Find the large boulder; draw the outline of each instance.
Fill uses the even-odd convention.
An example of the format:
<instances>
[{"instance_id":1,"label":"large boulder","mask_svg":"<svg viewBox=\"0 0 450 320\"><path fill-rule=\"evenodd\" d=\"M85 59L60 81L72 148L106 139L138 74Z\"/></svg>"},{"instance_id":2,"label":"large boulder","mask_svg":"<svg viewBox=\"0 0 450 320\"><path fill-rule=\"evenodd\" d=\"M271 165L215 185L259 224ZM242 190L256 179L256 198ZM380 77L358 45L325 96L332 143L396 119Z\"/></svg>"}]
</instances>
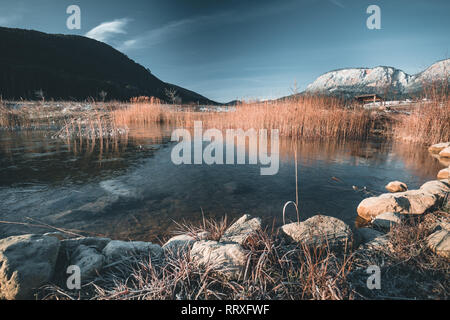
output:
<instances>
[{"instance_id":1,"label":"large boulder","mask_svg":"<svg viewBox=\"0 0 450 320\"><path fill-rule=\"evenodd\" d=\"M0 240L0 299L32 299L36 289L49 282L53 275L60 245L60 241L55 237L51 236L33 235L23 235L21 236L13 236Z\"/></svg>"},{"instance_id":2,"label":"large boulder","mask_svg":"<svg viewBox=\"0 0 450 320\"><path fill-rule=\"evenodd\" d=\"M392 193L401 192L407 191L408 189L407 185L405 183L398 181L394 181L390 182L385 186L386 190L387 190Z\"/></svg>"},{"instance_id":3,"label":"large boulder","mask_svg":"<svg viewBox=\"0 0 450 320\"><path fill-rule=\"evenodd\" d=\"M261 228L261 218L253 218L249 215L245 214L227 229L221 238L219 242L234 242L238 243L242 245L250 238L256 234Z\"/></svg>"},{"instance_id":4,"label":"large boulder","mask_svg":"<svg viewBox=\"0 0 450 320\"><path fill-rule=\"evenodd\" d=\"M422 185L420 189L416 190L410 190L405 192L393 193L388 193L375 197L370 197L363 200L359 205L357 209L358 215L364 219L369 221L381 214L387 212L392 212L402 214L412 214L419 215L424 213L440 204L450 190L448 180L434 181L430 181Z\"/></svg>"},{"instance_id":5,"label":"large boulder","mask_svg":"<svg viewBox=\"0 0 450 320\"><path fill-rule=\"evenodd\" d=\"M105 258L105 263L108 265L128 259L132 257L137 257L148 256L154 259L158 259L162 257L163 253L163 249L159 245L148 242L134 241L127 242L127 241L112 240L105 246L102 252Z\"/></svg>"},{"instance_id":6,"label":"large boulder","mask_svg":"<svg viewBox=\"0 0 450 320\"><path fill-rule=\"evenodd\" d=\"M448 147L439 152L439 156L445 158L450 158L450 147Z\"/></svg>"},{"instance_id":7,"label":"large boulder","mask_svg":"<svg viewBox=\"0 0 450 320\"><path fill-rule=\"evenodd\" d=\"M195 242L190 252L190 256L193 262L204 268L209 268L230 280L236 280L240 278L247 263L247 252L237 243L222 243L215 241L203 240L201 241Z\"/></svg>"},{"instance_id":8,"label":"large boulder","mask_svg":"<svg viewBox=\"0 0 450 320\"><path fill-rule=\"evenodd\" d=\"M435 232L428 237L426 241L429 248L438 255L444 257L448 259L450 259L450 232L446 229L442 229Z\"/></svg>"},{"instance_id":9,"label":"large boulder","mask_svg":"<svg viewBox=\"0 0 450 320\"><path fill-rule=\"evenodd\" d=\"M284 225L281 228L281 232L288 241L292 243L301 243L310 246L319 246L327 244L334 249L343 249L351 244L352 236L351 228L345 223L339 219L330 216L316 215L300 223L296 222Z\"/></svg>"},{"instance_id":10,"label":"large boulder","mask_svg":"<svg viewBox=\"0 0 450 320\"><path fill-rule=\"evenodd\" d=\"M442 178L442 180L446 179L450 179L450 167L448 168L446 168L439 171L437 175L437 179L441 180Z\"/></svg>"},{"instance_id":11,"label":"large boulder","mask_svg":"<svg viewBox=\"0 0 450 320\"><path fill-rule=\"evenodd\" d=\"M435 144L431 146L428 148L429 152L437 154L441 152L444 149L450 147L450 142L444 142L436 144Z\"/></svg>"}]
</instances>

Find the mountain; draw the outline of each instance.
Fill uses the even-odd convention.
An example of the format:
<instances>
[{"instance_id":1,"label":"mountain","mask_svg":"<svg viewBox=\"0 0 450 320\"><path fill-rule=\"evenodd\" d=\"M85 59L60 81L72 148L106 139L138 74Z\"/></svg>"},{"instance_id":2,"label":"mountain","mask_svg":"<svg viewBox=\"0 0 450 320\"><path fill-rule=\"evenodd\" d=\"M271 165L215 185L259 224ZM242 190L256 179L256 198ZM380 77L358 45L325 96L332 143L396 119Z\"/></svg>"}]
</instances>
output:
<instances>
[{"instance_id":1,"label":"mountain","mask_svg":"<svg viewBox=\"0 0 450 320\"><path fill-rule=\"evenodd\" d=\"M107 92L106 99L126 100L136 96L153 96L166 101L170 99L167 90L175 91L183 103L218 104L194 92L162 81L156 77L147 69L130 59L125 55L105 43L88 38L74 35L51 34L35 31L0 27L0 94L3 99L37 99L36 91L42 90L46 99L67 100L83 100L89 98L99 99L100 92Z\"/></svg>"},{"instance_id":2,"label":"mountain","mask_svg":"<svg viewBox=\"0 0 450 320\"><path fill-rule=\"evenodd\" d=\"M398 69L392 67L380 66L373 68L359 68L341 69L328 72L318 77L314 82L307 86L305 93L317 93L334 95L338 95L346 97L351 97L362 94L376 93L387 98L393 98L408 97L420 94L423 90L424 85L435 83L444 84L448 86L450 78L450 59L446 59L435 63L425 70L415 75L410 75Z\"/></svg>"}]
</instances>

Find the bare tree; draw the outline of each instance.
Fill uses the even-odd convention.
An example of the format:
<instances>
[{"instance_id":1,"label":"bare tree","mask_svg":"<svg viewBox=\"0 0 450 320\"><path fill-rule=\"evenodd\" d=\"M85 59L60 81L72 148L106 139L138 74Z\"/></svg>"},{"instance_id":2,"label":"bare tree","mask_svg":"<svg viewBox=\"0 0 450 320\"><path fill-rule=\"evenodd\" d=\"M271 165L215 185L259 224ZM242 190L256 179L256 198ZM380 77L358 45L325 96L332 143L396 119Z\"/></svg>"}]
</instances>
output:
<instances>
[{"instance_id":1,"label":"bare tree","mask_svg":"<svg viewBox=\"0 0 450 320\"><path fill-rule=\"evenodd\" d=\"M104 102L107 95L107 92L102 90L102 91L99 92L99 95L103 102Z\"/></svg>"},{"instance_id":2,"label":"bare tree","mask_svg":"<svg viewBox=\"0 0 450 320\"><path fill-rule=\"evenodd\" d=\"M45 100L45 95L43 90L41 89L37 90L36 89L34 93L36 97L42 100L43 103Z\"/></svg>"},{"instance_id":3,"label":"bare tree","mask_svg":"<svg viewBox=\"0 0 450 320\"><path fill-rule=\"evenodd\" d=\"M165 93L170 102L173 104L179 103L181 99L177 96L177 90L174 88L166 88L165 91Z\"/></svg>"}]
</instances>

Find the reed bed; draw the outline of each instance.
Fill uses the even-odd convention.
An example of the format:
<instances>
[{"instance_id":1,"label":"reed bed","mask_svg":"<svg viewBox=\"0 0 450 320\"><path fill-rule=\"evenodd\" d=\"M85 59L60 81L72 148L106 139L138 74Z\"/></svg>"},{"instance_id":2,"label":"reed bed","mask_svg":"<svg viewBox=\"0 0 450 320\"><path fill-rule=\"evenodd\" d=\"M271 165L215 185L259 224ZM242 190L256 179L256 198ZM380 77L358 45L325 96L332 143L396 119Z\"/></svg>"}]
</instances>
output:
<instances>
[{"instance_id":1,"label":"reed bed","mask_svg":"<svg viewBox=\"0 0 450 320\"><path fill-rule=\"evenodd\" d=\"M316 96L300 96L295 98L284 100L265 102L241 103L234 108L230 108L227 112L200 112L190 108L181 109L163 105L156 100L148 101L135 101L127 108L114 111L112 118L116 126L124 126L160 123L188 128L192 128L195 121L202 121L204 128L230 129L237 128L245 130L252 128L256 130L261 129L279 129L279 136L298 138L326 138L349 139L363 139L367 137L374 124L370 113L360 108L347 107L343 101L336 98Z\"/></svg>"},{"instance_id":2,"label":"reed bed","mask_svg":"<svg viewBox=\"0 0 450 320\"><path fill-rule=\"evenodd\" d=\"M424 144L432 144L450 140L450 102L447 95L443 95L439 97L435 97L430 101L421 102L417 107L413 109L409 115L402 115L394 124L393 128L394 138Z\"/></svg>"}]
</instances>

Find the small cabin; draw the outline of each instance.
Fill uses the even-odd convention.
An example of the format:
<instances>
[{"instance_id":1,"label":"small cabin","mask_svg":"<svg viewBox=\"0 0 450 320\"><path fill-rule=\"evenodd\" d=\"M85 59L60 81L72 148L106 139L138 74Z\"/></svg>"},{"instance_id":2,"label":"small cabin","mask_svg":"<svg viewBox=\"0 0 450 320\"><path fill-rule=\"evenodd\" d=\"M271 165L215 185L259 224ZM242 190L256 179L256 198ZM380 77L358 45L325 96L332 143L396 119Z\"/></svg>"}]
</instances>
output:
<instances>
[{"instance_id":1,"label":"small cabin","mask_svg":"<svg viewBox=\"0 0 450 320\"><path fill-rule=\"evenodd\" d=\"M355 97L355 99L358 103L363 104L379 102L382 102L383 100L379 95L375 94L366 94L364 95L360 95Z\"/></svg>"}]
</instances>

